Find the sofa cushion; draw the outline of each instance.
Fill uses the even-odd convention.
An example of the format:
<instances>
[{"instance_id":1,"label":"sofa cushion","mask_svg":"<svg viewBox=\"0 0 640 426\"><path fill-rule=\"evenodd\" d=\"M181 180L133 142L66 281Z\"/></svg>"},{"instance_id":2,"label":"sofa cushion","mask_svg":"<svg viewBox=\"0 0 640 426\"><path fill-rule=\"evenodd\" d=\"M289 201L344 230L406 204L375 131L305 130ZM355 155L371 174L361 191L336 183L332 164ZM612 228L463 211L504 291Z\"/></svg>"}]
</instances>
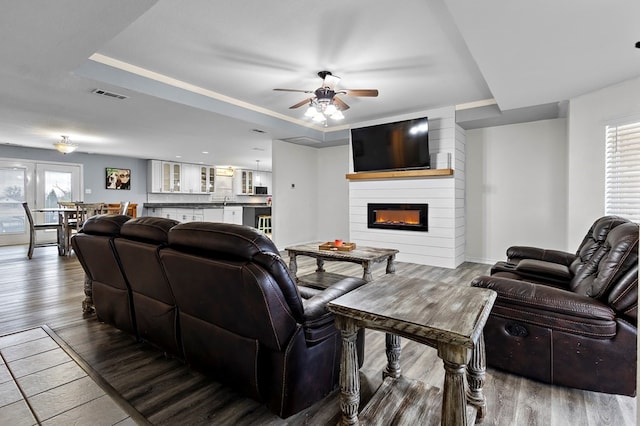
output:
<instances>
[{"instance_id":1,"label":"sofa cushion","mask_svg":"<svg viewBox=\"0 0 640 426\"><path fill-rule=\"evenodd\" d=\"M122 225L130 219L130 217L125 215L104 215L98 215L88 218L84 223L82 227L81 232L88 234L95 235L116 236L120 234Z\"/></svg>"},{"instance_id":2,"label":"sofa cushion","mask_svg":"<svg viewBox=\"0 0 640 426\"><path fill-rule=\"evenodd\" d=\"M180 223L176 220L159 217L141 217L128 220L123 224L120 232L123 237L134 240L143 242L160 244L165 245L168 243L168 233L170 229Z\"/></svg>"},{"instance_id":3,"label":"sofa cushion","mask_svg":"<svg viewBox=\"0 0 640 426\"><path fill-rule=\"evenodd\" d=\"M596 220L585 236L576 253L577 258L571 263L570 268L571 272L575 275L591 258L603 245L610 231L621 224L630 222L628 220L617 216L605 216Z\"/></svg>"},{"instance_id":4,"label":"sofa cushion","mask_svg":"<svg viewBox=\"0 0 640 426\"><path fill-rule=\"evenodd\" d=\"M628 222L617 226L608 233L604 244L599 248L571 281L571 288L574 292L606 301L614 284L620 285L620 279L630 271L635 272L636 276L635 280L631 277L631 281L627 280L624 285L631 285L637 282L638 260L638 250L639 228L637 224Z\"/></svg>"},{"instance_id":5,"label":"sofa cushion","mask_svg":"<svg viewBox=\"0 0 640 426\"><path fill-rule=\"evenodd\" d=\"M270 239L263 233L254 228L248 226L222 223L202 222L191 222L178 225L171 229L169 236L169 244L184 251L209 252L235 256L251 261L257 253L265 252L279 254L278 250Z\"/></svg>"}]
</instances>

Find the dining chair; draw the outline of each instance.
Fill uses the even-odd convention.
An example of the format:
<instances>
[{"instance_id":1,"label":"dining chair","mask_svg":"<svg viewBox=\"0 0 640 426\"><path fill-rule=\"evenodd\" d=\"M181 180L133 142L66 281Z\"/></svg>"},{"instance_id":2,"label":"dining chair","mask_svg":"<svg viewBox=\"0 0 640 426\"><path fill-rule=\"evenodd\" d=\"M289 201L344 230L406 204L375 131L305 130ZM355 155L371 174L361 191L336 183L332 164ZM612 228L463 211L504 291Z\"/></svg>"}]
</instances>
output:
<instances>
[{"instance_id":1,"label":"dining chair","mask_svg":"<svg viewBox=\"0 0 640 426\"><path fill-rule=\"evenodd\" d=\"M75 204L77 220L75 226L76 231L80 229L86 220L90 217L107 212L107 206L103 203L92 203L76 202Z\"/></svg>"},{"instance_id":2,"label":"dining chair","mask_svg":"<svg viewBox=\"0 0 640 426\"><path fill-rule=\"evenodd\" d=\"M120 205L119 214L124 215L129 215L128 212L130 202L128 201L124 202L121 202Z\"/></svg>"},{"instance_id":3,"label":"dining chair","mask_svg":"<svg viewBox=\"0 0 640 426\"><path fill-rule=\"evenodd\" d=\"M34 248L39 247L54 246L54 245L58 247L58 255L64 255L63 238L63 228L61 222L51 223L42 223L36 224L27 202L23 202L22 204L26 214L29 225L30 232L30 236L28 252L28 259L32 258ZM56 242L37 242L36 235L36 231L40 230L56 230Z\"/></svg>"},{"instance_id":4,"label":"dining chair","mask_svg":"<svg viewBox=\"0 0 640 426\"><path fill-rule=\"evenodd\" d=\"M71 249L70 240L72 235L80 230L87 218L107 212L107 206L103 203L68 202L58 202L59 206L70 208L75 208L75 214L71 214L67 216L66 221L65 235L64 236L68 248L67 253L70 254Z\"/></svg>"}]
</instances>

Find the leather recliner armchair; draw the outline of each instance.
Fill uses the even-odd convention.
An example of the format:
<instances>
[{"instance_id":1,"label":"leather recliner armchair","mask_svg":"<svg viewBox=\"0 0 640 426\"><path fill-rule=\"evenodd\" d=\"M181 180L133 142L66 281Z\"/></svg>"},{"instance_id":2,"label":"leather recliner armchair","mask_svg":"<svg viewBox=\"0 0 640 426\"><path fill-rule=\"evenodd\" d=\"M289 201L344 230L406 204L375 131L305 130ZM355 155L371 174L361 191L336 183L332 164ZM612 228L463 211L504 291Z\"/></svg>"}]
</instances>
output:
<instances>
[{"instance_id":1,"label":"leather recliner armchair","mask_svg":"<svg viewBox=\"0 0 640 426\"><path fill-rule=\"evenodd\" d=\"M573 278L578 270L583 266L604 243L609 232L617 226L630 221L621 217L609 215L601 217L594 222L584 237L575 254L558 250L549 249L527 246L512 246L507 249L507 262L497 262L491 269L491 275L500 272L506 272L500 276L508 277L509 272L515 273L514 278L523 278L538 279L550 285L557 284L561 287Z\"/></svg>"},{"instance_id":2,"label":"leather recliner armchair","mask_svg":"<svg viewBox=\"0 0 640 426\"><path fill-rule=\"evenodd\" d=\"M487 288L497 291L497 299L484 329L487 365L544 382L587 390L634 396L636 392L638 269L638 225L622 219L609 217L595 223L575 256L556 254L530 262L522 256L514 263L501 262L494 267L491 276L476 277L472 282L472 286ZM522 263L532 263L526 268L522 268ZM524 255L525 250L518 249Z\"/></svg>"}]
</instances>

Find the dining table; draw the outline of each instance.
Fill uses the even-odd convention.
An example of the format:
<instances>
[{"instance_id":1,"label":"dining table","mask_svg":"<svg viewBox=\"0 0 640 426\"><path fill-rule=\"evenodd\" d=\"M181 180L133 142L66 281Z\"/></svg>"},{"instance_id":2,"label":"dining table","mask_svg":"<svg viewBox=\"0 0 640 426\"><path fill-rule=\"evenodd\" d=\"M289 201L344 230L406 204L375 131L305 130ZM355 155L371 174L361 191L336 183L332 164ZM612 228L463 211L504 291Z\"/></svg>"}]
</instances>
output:
<instances>
[{"instance_id":1,"label":"dining table","mask_svg":"<svg viewBox=\"0 0 640 426\"><path fill-rule=\"evenodd\" d=\"M51 207L34 209L31 211L42 213L56 213L58 216L58 222L62 225L64 238L63 243L63 251L65 255L69 255L71 250L70 240L74 229L77 229L78 225L79 224L83 223L89 210L89 207L94 207L96 203L79 203L74 203L75 207L67 206Z\"/></svg>"},{"instance_id":2,"label":"dining table","mask_svg":"<svg viewBox=\"0 0 640 426\"><path fill-rule=\"evenodd\" d=\"M78 212L77 208L67 207L52 207L48 208L43 208L33 209L32 212L43 213L57 213L59 222L62 225L64 238L63 241L63 251L65 255L70 254L70 240L73 228L75 225L71 222L76 219Z\"/></svg>"}]
</instances>

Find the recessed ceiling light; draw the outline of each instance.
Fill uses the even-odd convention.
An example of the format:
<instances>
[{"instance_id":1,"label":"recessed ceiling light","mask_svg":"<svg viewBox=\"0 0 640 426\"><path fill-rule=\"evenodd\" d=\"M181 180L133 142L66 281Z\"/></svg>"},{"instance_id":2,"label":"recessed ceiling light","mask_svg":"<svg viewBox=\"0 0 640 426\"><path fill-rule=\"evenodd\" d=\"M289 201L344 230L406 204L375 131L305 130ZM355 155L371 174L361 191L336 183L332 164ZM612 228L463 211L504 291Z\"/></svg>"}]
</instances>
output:
<instances>
[{"instance_id":1,"label":"recessed ceiling light","mask_svg":"<svg viewBox=\"0 0 640 426\"><path fill-rule=\"evenodd\" d=\"M182 156L180 155L176 155L176 158L182 158Z\"/></svg>"},{"instance_id":2,"label":"recessed ceiling light","mask_svg":"<svg viewBox=\"0 0 640 426\"><path fill-rule=\"evenodd\" d=\"M253 149L252 147L252 150L259 151L265 151L265 149L263 148L258 147L254 147Z\"/></svg>"},{"instance_id":3,"label":"recessed ceiling light","mask_svg":"<svg viewBox=\"0 0 640 426\"><path fill-rule=\"evenodd\" d=\"M253 132L260 133L266 133L266 132L260 129L252 129Z\"/></svg>"},{"instance_id":4,"label":"recessed ceiling light","mask_svg":"<svg viewBox=\"0 0 640 426\"><path fill-rule=\"evenodd\" d=\"M209 154L209 152L207 151L202 151L202 154Z\"/></svg>"}]
</instances>

